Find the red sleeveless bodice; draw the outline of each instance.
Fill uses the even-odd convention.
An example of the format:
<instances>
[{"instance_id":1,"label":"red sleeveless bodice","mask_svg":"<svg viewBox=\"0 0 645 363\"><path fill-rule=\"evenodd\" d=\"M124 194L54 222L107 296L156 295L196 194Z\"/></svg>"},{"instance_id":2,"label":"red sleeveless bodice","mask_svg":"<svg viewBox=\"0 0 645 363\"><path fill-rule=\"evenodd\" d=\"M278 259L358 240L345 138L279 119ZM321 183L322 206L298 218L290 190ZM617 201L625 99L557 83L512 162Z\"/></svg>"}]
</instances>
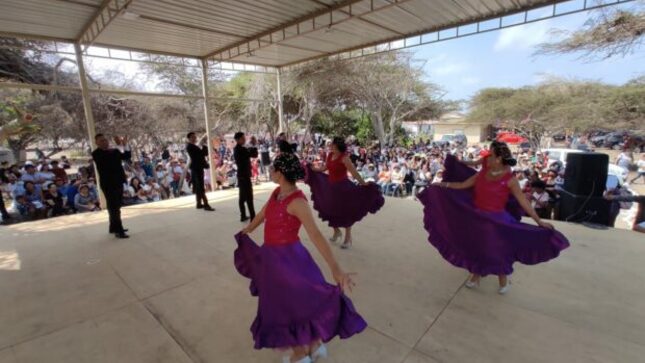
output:
<instances>
[{"instance_id":1,"label":"red sleeveless bodice","mask_svg":"<svg viewBox=\"0 0 645 363\"><path fill-rule=\"evenodd\" d=\"M326 164L329 174L329 182L336 182L341 181L347 178L347 172L348 172L346 167L343 163L343 159L345 155L342 155L339 159L334 160L332 153L329 153L326 160Z\"/></svg>"},{"instance_id":2,"label":"red sleeveless bodice","mask_svg":"<svg viewBox=\"0 0 645 363\"><path fill-rule=\"evenodd\" d=\"M283 245L293 243L299 241L298 233L301 225L300 220L287 212L287 208L290 202L298 198L302 198L306 200L304 193L300 190L295 191L281 201L277 199L281 188L277 188L272 194L267 204L265 212L264 241L265 245Z\"/></svg>"},{"instance_id":3,"label":"red sleeveless bodice","mask_svg":"<svg viewBox=\"0 0 645 363\"><path fill-rule=\"evenodd\" d=\"M510 171L503 175L501 178L493 180L487 180L486 175L489 169L484 161L483 169L477 174L474 190L474 203L476 207L482 210L494 212L500 212L504 210L509 198L510 192L509 186L508 184L513 175Z\"/></svg>"}]
</instances>

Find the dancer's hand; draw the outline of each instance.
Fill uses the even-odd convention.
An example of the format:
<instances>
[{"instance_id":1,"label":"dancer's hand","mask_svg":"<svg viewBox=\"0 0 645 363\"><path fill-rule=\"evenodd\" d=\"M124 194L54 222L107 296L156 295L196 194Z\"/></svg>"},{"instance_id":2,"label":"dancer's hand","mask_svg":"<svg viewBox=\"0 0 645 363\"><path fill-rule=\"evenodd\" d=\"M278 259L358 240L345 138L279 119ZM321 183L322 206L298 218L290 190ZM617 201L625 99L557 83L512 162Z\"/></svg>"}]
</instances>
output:
<instances>
[{"instance_id":1,"label":"dancer's hand","mask_svg":"<svg viewBox=\"0 0 645 363\"><path fill-rule=\"evenodd\" d=\"M544 228L551 230L555 230L555 227L551 224L547 222L541 221L537 224L541 227Z\"/></svg>"},{"instance_id":2,"label":"dancer's hand","mask_svg":"<svg viewBox=\"0 0 645 363\"><path fill-rule=\"evenodd\" d=\"M350 276L357 274L352 272L348 273L343 272L340 268L333 271L333 275L334 279L343 292L347 292L347 291L351 292L353 287L356 285Z\"/></svg>"},{"instance_id":3,"label":"dancer's hand","mask_svg":"<svg viewBox=\"0 0 645 363\"><path fill-rule=\"evenodd\" d=\"M246 235L247 235L253 232L253 230L251 228L247 227L240 231L241 234Z\"/></svg>"}]
</instances>

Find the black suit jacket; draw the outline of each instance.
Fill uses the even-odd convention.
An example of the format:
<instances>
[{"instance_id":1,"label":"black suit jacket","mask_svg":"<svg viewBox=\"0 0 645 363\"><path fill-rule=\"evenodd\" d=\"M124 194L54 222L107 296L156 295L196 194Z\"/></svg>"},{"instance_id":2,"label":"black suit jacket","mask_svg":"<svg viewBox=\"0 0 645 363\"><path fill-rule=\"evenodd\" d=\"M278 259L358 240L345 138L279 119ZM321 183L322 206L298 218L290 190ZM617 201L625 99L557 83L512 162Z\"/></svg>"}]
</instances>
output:
<instances>
[{"instance_id":1,"label":"black suit jacket","mask_svg":"<svg viewBox=\"0 0 645 363\"><path fill-rule=\"evenodd\" d=\"M111 189L124 186L122 185L127 181L125 172L122 165L122 161L131 159L131 152L129 151L122 152L117 149L109 149L105 150L98 148L92 152L93 159L99 174L99 178L102 189Z\"/></svg>"},{"instance_id":2,"label":"black suit jacket","mask_svg":"<svg viewBox=\"0 0 645 363\"><path fill-rule=\"evenodd\" d=\"M202 170L210 167L209 166L205 158L208 154L208 147L204 145L201 148L189 142L186 146L186 150L190 157L191 162L190 163L190 168L194 170Z\"/></svg>"},{"instance_id":3,"label":"black suit jacket","mask_svg":"<svg viewBox=\"0 0 645 363\"><path fill-rule=\"evenodd\" d=\"M234 149L234 156L235 162L237 166L237 174L238 178L251 178L251 161L250 163L251 156L251 152L245 147L240 145L236 145Z\"/></svg>"}]
</instances>

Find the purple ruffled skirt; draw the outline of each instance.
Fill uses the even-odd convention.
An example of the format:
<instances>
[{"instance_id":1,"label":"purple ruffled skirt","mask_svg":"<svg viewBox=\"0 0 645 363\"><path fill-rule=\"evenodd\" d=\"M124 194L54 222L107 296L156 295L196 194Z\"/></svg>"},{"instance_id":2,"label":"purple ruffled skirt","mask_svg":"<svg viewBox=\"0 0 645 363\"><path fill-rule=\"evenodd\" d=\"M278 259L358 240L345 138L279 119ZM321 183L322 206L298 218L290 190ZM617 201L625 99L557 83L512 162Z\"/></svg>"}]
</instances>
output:
<instances>
[{"instance_id":1,"label":"purple ruffled skirt","mask_svg":"<svg viewBox=\"0 0 645 363\"><path fill-rule=\"evenodd\" d=\"M239 273L251 280L250 290L252 295L259 298L257 317L251 327L256 349L267 348L286 348L307 345L319 340L327 342L336 336L345 339L364 330L368 325L355 310L351 300L343 294L339 287L326 282L323 275L307 250L299 241L283 246L259 246L246 235L239 234L235 236L238 245L233 257L235 266Z\"/></svg>"},{"instance_id":2,"label":"purple ruffled skirt","mask_svg":"<svg viewBox=\"0 0 645 363\"><path fill-rule=\"evenodd\" d=\"M559 232L519 222L509 211L495 212L488 212L476 208L473 203L472 191L446 189L431 185L418 196L424 207L424 226L429 234L429 241L447 261L472 273L484 276L491 274L496 275L510 275L513 271L513 263L518 262L529 265L545 262L558 256L560 252L570 246L567 238ZM447 173L451 172L449 163L446 163Z\"/></svg>"},{"instance_id":3,"label":"purple ruffled skirt","mask_svg":"<svg viewBox=\"0 0 645 363\"><path fill-rule=\"evenodd\" d=\"M309 165L307 165L305 183L310 186L312 200L314 209L318 212L319 218L328 223L329 227L340 228L345 228L350 227L357 222L361 220L369 213L375 214L384 204L385 200L379 188L376 184L371 183L366 186L356 185L347 179L337 182L330 182L327 174L320 172L313 171Z\"/></svg>"}]
</instances>

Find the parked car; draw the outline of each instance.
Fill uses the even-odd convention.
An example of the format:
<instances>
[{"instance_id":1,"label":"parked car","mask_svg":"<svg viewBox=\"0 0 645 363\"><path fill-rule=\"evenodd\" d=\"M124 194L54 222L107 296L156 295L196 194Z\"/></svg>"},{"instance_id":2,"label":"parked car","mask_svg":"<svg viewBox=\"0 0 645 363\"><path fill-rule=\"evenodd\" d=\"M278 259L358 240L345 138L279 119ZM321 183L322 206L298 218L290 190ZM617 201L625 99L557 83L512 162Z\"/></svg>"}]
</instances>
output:
<instances>
[{"instance_id":1,"label":"parked car","mask_svg":"<svg viewBox=\"0 0 645 363\"><path fill-rule=\"evenodd\" d=\"M606 147L607 148L619 150L621 147L621 145L624 141L624 139L627 134L627 132L623 131L618 131L620 132L615 132L608 134L605 138L602 146Z\"/></svg>"},{"instance_id":2,"label":"parked car","mask_svg":"<svg viewBox=\"0 0 645 363\"><path fill-rule=\"evenodd\" d=\"M557 133L552 136L552 139L557 142L561 142L565 141L566 137L567 136L563 133Z\"/></svg>"},{"instance_id":3,"label":"parked car","mask_svg":"<svg viewBox=\"0 0 645 363\"><path fill-rule=\"evenodd\" d=\"M461 134L446 134L441 136L443 137L438 141L441 142L443 146L447 143L453 145L453 144L463 146L467 146L467 139L465 135Z\"/></svg>"}]
</instances>

